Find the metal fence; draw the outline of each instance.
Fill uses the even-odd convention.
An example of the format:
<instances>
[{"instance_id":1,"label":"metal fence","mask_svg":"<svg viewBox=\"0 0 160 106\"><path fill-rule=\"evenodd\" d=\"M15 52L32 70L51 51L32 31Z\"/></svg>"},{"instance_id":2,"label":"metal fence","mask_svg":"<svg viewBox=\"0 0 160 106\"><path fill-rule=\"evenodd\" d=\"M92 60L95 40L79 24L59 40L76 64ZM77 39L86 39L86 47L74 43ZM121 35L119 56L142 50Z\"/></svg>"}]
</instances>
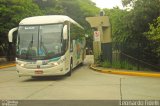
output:
<instances>
[{"instance_id":1,"label":"metal fence","mask_svg":"<svg viewBox=\"0 0 160 106\"><path fill-rule=\"evenodd\" d=\"M152 70L156 71L160 71L160 65L156 65L152 63L150 63L145 59L143 59L139 56L135 57L134 55L131 54L133 53L125 52L125 49L127 52L126 48L122 47L122 45L120 44L113 44L112 49L113 50L112 55L112 67L118 68L122 68L132 70L148 70L148 71ZM142 52L140 51L138 51L137 55L140 55L138 54ZM140 50L139 48L136 50ZM127 46L128 45L124 46L127 47Z\"/></svg>"}]
</instances>

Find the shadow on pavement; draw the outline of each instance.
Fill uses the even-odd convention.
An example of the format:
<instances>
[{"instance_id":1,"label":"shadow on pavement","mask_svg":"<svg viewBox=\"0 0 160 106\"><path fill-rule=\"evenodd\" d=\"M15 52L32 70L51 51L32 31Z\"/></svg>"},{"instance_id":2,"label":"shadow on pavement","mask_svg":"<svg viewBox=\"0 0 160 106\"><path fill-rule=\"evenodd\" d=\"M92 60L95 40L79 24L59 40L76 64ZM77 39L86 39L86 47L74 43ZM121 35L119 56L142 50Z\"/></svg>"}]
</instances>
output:
<instances>
[{"instance_id":1,"label":"shadow on pavement","mask_svg":"<svg viewBox=\"0 0 160 106\"><path fill-rule=\"evenodd\" d=\"M32 77L29 79L22 81L23 82L31 82L44 81L57 81L64 80L68 77L66 76L42 76L44 77L40 76L35 76L37 77Z\"/></svg>"}]
</instances>

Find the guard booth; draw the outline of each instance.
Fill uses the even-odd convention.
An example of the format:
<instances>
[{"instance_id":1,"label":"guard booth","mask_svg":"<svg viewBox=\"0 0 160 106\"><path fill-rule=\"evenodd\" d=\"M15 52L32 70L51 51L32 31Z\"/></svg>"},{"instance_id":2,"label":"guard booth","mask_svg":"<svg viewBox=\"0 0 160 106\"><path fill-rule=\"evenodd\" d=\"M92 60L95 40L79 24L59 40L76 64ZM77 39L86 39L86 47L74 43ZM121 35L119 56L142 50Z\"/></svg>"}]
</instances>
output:
<instances>
[{"instance_id":1,"label":"guard booth","mask_svg":"<svg viewBox=\"0 0 160 106\"><path fill-rule=\"evenodd\" d=\"M107 16L101 16L101 13L100 16L94 17L87 17L86 19L89 23L90 25L93 29L94 33L93 38L94 38L93 45L94 59L94 63L97 64L100 62L104 61L108 60L106 61L112 62L112 46L111 31L111 25L109 19L109 17Z\"/></svg>"}]
</instances>

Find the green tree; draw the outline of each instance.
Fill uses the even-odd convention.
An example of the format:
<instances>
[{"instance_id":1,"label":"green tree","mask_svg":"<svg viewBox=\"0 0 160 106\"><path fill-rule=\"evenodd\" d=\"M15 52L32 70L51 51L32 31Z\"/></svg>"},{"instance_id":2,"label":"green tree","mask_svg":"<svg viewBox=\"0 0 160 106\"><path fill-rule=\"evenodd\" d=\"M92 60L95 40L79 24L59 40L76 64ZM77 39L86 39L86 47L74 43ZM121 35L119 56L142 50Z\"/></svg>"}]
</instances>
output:
<instances>
[{"instance_id":1,"label":"green tree","mask_svg":"<svg viewBox=\"0 0 160 106\"><path fill-rule=\"evenodd\" d=\"M152 23L155 18L156 20L160 13L160 5L158 5L160 2L159 0L122 0L125 7L126 6L132 6L130 10L126 16L125 15L125 20L124 20L127 26L126 29L127 36L126 34L125 38L126 36L126 41L123 42L125 42L123 46L124 47L126 52L135 57L142 60L155 64L157 63L157 57L155 53L153 53L151 49L154 49L154 47L151 47L150 44L150 39L148 39L144 33L145 31L146 33L149 29L149 23Z\"/></svg>"},{"instance_id":2,"label":"green tree","mask_svg":"<svg viewBox=\"0 0 160 106\"><path fill-rule=\"evenodd\" d=\"M127 14L129 13L125 10L120 9L117 7L116 7L112 9L104 9L106 15L109 16L110 22L111 22L112 30L112 36L113 42L118 43L124 43L122 42L126 41L126 39L128 35L127 31L126 33L127 25L125 20L126 14Z\"/></svg>"},{"instance_id":3,"label":"green tree","mask_svg":"<svg viewBox=\"0 0 160 106\"><path fill-rule=\"evenodd\" d=\"M151 49L150 48L150 53L151 51L153 55L154 54L157 59L157 62L160 62L160 17L158 17L155 21L154 19L154 23L150 24L150 28L148 32L145 33L145 34L150 42L148 45L149 45Z\"/></svg>"},{"instance_id":4,"label":"green tree","mask_svg":"<svg viewBox=\"0 0 160 106\"><path fill-rule=\"evenodd\" d=\"M112 26L112 34L113 42L119 45L121 50L121 51L126 53L138 59L140 59L146 62L152 63L153 64L157 64L158 62L159 56L158 58L159 52L159 43L157 43L158 39L154 40L152 39L154 38L158 38L159 35L154 35L154 37L150 34L144 34L144 32L153 33L154 30L157 29L158 26L155 26L155 24L157 25L158 22L157 22L153 24L153 20L157 19L158 16L159 18L160 12L160 5L158 5L160 2L159 0L122 0L122 2L126 9L124 10L118 9L120 8L116 7L112 9L104 9L107 16L108 15L109 16ZM150 26L149 24L150 22Z\"/></svg>"},{"instance_id":5,"label":"green tree","mask_svg":"<svg viewBox=\"0 0 160 106\"><path fill-rule=\"evenodd\" d=\"M18 24L20 21L22 19L26 17L37 15L40 15L41 13L41 11L40 11L38 6L31 1L33 0L0 0L0 25L1 23L0 28L0 44L1 52L4 52L5 56L7 54L8 46L8 39L7 35L10 29L14 27L18 26Z\"/></svg>"},{"instance_id":6,"label":"green tree","mask_svg":"<svg viewBox=\"0 0 160 106\"><path fill-rule=\"evenodd\" d=\"M34 0L34 4L35 2L37 4L44 15L53 15L64 14L64 10L62 6L60 4L59 6L59 1L57 0Z\"/></svg>"}]
</instances>

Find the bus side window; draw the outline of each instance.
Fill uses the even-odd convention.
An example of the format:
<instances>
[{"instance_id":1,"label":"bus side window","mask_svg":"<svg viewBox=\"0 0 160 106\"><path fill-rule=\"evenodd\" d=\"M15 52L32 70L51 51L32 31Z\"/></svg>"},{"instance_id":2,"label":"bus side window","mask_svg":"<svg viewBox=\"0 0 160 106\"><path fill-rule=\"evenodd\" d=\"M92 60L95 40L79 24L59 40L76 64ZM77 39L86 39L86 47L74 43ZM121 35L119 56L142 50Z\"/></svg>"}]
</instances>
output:
<instances>
[{"instance_id":1,"label":"bus side window","mask_svg":"<svg viewBox=\"0 0 160 106\"><path fill-rule=\"evenodd\" d=\"M84 30L77 26L78 25L70 24L70 50L72 53L73 49L73 40L78 40L76 39L82 40L82 39L84 35L83 32L84 34Z\"/></svg>"},{"instance_id":2,"label":"bus side window","mask_svg":"<svg viewBox=\"0 0 160 106\"><path fill-rule=\"evenodd\" d=\"M75 34L75 29L73 24L70 24L70 52L73 52L73 42Z\"/></svg>"},{"instance_id":3,"label":"bus side window","mask_svg":"<svg viewBox=\"0 0 160 106\"><path fill-rule=\"evenodd\" d=\"M71 38L70 43L70 52L73 52L73 40Z\"/></svg>"}]
</instances>

